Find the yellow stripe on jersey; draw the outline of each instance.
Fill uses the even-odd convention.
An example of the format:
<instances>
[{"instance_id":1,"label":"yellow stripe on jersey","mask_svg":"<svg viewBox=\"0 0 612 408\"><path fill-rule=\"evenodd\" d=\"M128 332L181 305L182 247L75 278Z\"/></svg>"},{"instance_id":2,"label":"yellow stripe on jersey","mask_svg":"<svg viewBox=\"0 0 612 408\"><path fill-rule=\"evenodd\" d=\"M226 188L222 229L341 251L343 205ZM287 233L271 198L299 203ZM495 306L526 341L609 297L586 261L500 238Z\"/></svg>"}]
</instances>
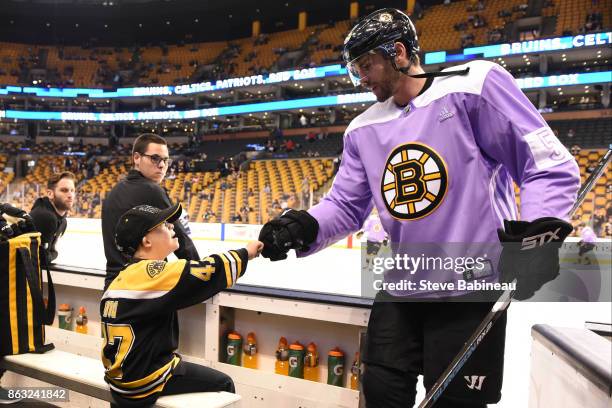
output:
<instances>
[{"instance_id":1,"label":"yellow stripe on jersey","mask_svg":"<svg viewBox=\"0 0 612 408\"><path fill-rule=\"evenodd\" d=\"M243 276L242 275L244 271L243 270L242 260L236 251L230 250L229 253L235 258L237 267L237 277Z\"/></svg>"},{"instance_id":2,"label":"yellow stripe on jersey","mask_svg":"<svg viewBox=\"0 0 612 408\"><path fill-rule=\"evenodd\" d=\"M145 291L168 291L173 289L177 284L186 265L186 260L181 259L173 262L166 262L154 260L143 260L134 264L130 265L120 273L113 281L107 291L118 290Z\"/></svg>"},{"instance_id":3,"label":"yellow stripe on jersey","mask_svg":"<svg viewBox=\"0 0 612 408\"><path fill-rule=\"evenodd\" d=\"M123 382L119 381L107 376L106 378L113 384L119 387L129 389L134 389L138 388L143 387L158 380L160 376L170 368L174 368L181 361L180 356L174 355L173 359L166 364L161 367L147 376L141 379L133 381L127 382Z\"/></svg>"},{"instance_id":4,"label":"yellow stripe on jersey","mask_svg":"<svg viewBox=\"0 0 612 408\"><path fill-rule=\"evenodd\" d=\"M233 282L231 270L231 266L229 261L226 257L225 254L220 254L218 255L224 263L224 267L226 275L227 283L227 287L231 287L233 284Z\"/></svg>"}]
</instances>

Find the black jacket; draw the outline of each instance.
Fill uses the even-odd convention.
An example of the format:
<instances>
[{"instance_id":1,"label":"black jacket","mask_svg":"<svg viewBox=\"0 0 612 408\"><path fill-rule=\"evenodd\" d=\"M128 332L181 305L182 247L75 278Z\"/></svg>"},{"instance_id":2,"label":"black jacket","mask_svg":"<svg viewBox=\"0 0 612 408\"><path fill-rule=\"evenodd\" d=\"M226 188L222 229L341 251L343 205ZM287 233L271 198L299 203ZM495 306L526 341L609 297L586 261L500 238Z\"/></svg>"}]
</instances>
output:
<instances>
[{"instance_id":1,"label":"black jacket","mask_svg":"<svg viewBox=\"0 0 612 408\"><path fill-rule=\"evenodd\" d=\"M102 231L105 255L107 260L106 269L105 289L130 260L120 253L115 244L114 233L116 224L122 214L135 206L146 204L163 209L172 205L166 191L159 185L145 177L138 170L130 170L125 178L118 182L108 194L102 204ZM175 253L177 258L199 260L199 255L192 241L179 220L174 223L174 230L178 238L180 246Z\"/></svg>"},{"instance_id":2,"label":"black jacket","mask_svg":"<svg viewBox=\"0 0 612 408\"><path fill-rule=\"evenodd\" d=\"M48 197L43 197L37 199L31 209L30 214L34 222L36 228L41 234L41 240L45 251L47 262L50 262L57 258L58 254L55 246L59 237L65 233L67 224L66 217L60 215L56 212L55 208Z\"/></svg>"}]
</instances>

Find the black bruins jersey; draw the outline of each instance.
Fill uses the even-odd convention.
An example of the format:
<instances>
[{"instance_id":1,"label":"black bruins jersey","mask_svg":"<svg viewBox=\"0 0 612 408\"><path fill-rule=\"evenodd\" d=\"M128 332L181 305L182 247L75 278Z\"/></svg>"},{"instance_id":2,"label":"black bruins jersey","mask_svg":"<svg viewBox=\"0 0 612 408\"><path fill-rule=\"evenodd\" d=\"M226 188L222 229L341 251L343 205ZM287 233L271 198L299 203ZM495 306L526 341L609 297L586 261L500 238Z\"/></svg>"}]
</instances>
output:
<instances>
[{"instance_id":1,"label":"black bruins jersey","mask_svg":"<svg viewBox=\"0 0 612 408\"><path fill-rule=\"evenodd\" d=\"M113 281L103 295L100 306L101 321L104 344L101 357L105 368L105 379L114 395L131 401L141 400L148 397L155 398L169 380L180 361L180 356L174 352L178 347L179 336L177 310L202 302L235 283L245 272L248 260L246 248L213 255L199 261L178 260L171 262L152 260L142 260L127 266Z\"/></svg>"}]
</instances>

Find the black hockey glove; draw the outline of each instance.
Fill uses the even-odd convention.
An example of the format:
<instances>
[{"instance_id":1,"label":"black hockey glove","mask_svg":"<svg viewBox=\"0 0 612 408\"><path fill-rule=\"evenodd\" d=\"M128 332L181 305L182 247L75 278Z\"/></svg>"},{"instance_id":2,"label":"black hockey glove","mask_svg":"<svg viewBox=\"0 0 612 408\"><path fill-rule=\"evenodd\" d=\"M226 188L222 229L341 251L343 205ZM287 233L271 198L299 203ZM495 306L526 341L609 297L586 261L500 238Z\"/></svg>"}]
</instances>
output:
<instances>
[{"instance_id":1,"label":"black hockey glove","mask_svg":"<svg viewBox=\"0 0 612 408\"><path fill-rule=\"evenodd\" d=\"M4 241L9 239L13 237L14 233L13 229L11 227L4 219L4 218L0 217L0 241Z\"/></svg>"},{"instance_id":2,"label":"black hockey glove","mask_svg":"<svg viewBox=\"0 0 612 408\"><path fill-rule=\"evenodd\" d=\"M302 210L298 211L291 209L287 209L278 217L266 223L262 228L259 235L259 240L264 243L263 256L273 261L283 260L287 258L287 254L290 249L294 249L305 251L309 249L308 246L314 242L318 234L319 226L318 221L306 211Z\"/></svg>"},{"instance_id":3,"label":"black hockey glove","mask_svg":"<svg viewBox=\"0 0 612 408\"><path fill-rule=\"evenodd\" d=\"M8 217L7 222L2 223L1 230L3 235L8 238L18 236L22 234L36 231L33 221L30 215L25 211L8 204L0 203L0 220L4 221L2 215L6 214Z\"/></svg>"},{"instance_id":4,"label":"black hockey glove","mask_svg":"<svg viewBox=\"0 0 612 408\"><path fill-rule=\"evenodd\" d=\"M498 228L498 235L503 247L500 262L501 278L503 282L511 282L516 278L517 287L513 297L519 300L529 299L546 283L555 279L559 274L559 255L558 251L565 238L572 232L573 228L570 224L560 219L552 217L544 217L531 222L521 221L504 221L504 230Z\"/></svg>"},{"instance_id":5,"label":"black hockey glove","mask_svg":"<svg viewBox=\"0 0 612 408\"><path fill-rule=\"evenodd\" d=\"M6 203L0 203L0 215L5 214L6 214L12 217L19 218L26 220L31 220L30 216L27 212L23 210Z\"/></svg>"}]
</instances>

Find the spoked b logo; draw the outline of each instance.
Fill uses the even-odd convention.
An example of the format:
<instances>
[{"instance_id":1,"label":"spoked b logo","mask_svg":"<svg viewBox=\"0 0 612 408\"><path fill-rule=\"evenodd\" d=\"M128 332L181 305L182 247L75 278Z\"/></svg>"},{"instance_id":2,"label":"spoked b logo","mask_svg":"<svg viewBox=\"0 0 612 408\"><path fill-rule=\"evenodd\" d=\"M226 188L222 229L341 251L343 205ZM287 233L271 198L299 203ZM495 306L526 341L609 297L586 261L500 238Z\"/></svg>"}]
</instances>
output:
<instances>
[{"instance_id":1,"label":"spoked b logo","mask_svg":"<svg viewBox=\"0 0 612 408\"><path fill-rule=\"evenodd\" d=\"M418 143L408 143L396 147L388 157L381 182L381 193L387 209L392 216L401 220L412 220L424 217L436 209L442 201L447 190L448 176L446 165L438 153L428 146Z\"/></svg>"}]
</instances>

